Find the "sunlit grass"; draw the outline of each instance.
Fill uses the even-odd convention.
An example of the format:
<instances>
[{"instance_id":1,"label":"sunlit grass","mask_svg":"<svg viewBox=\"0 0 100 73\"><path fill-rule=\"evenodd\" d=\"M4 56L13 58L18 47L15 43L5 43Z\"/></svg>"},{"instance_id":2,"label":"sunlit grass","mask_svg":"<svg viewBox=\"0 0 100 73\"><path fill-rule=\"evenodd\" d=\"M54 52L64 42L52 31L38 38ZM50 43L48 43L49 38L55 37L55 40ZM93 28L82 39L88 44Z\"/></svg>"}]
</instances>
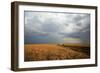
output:
<instances>
[{"instance_id":1,"label":"sunlit grass","mask_svg":"<svg viewBox=\"0 0 100 73\"><path fill-rule=\"evenodd\" d=\"M60 45L54 44L25 44L24 48L25 46L25 57L24 55L25 61L35 61L50 60L57 60L72 59L82 59L89 58L89 56L83 52L76 51L72 49L69 47L64 47Z\"/></svg>"}]
</instances>

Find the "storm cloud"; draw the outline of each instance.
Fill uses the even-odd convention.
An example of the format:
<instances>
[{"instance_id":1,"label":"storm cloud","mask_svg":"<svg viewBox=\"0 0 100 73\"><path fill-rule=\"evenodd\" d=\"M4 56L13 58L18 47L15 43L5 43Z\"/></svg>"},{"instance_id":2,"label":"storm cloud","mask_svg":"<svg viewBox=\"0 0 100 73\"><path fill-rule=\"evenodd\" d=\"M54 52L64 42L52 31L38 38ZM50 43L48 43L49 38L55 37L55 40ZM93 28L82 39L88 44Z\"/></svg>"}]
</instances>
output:
<instances>
[{"instance_id":1,"label":"storm cloud","mask_svg":"<svg viewBox=\"0 0 100 73\"><path fill-rule=\"evenodd\" d=\"M90 14L74 13L67 13L67 12L65 13L61 12L63 13L55 12L43 12L29 11L25 11L24 14L25 16L24 20L25 18L24 34L24 39L25 43L84 43L89 44L90 42Z\"/></svg>"}]
</instances>

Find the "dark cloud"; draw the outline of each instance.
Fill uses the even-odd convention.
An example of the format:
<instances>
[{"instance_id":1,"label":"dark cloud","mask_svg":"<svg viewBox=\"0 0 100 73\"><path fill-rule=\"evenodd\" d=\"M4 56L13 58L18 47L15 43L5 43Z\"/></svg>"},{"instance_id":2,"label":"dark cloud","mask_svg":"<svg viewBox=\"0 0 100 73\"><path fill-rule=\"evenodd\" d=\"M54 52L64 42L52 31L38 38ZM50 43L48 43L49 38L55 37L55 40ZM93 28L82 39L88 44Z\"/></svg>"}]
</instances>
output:
<instances>
[{"instance_id":1,"label":"dark cloud","mask_svg":"<svg viewBox=\"0 0 100 73\"><path fill-rule=\"evenodd\" d=\"M90 39L90 16L89 14L85 14L69 13L60 13L44 12L33 12L35 11L31 12L27 11L25 13L25 24L24 35L24 39L25 43L69 43L67 42L71 40L67 40L66 38L72 38L71 41L73 42L77 41L76 42L78 41L82 43L89 43ZM77 38L80 40L75 40L73 39Z\"/></svg>"}]
</instances>

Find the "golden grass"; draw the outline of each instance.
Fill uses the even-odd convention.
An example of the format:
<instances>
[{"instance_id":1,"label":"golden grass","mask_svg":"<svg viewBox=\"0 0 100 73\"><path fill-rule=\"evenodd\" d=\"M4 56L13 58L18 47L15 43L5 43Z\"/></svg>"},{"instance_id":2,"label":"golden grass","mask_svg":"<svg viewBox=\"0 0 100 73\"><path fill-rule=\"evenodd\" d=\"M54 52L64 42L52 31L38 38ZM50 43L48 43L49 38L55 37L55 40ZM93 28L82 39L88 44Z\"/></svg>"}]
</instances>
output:
<instances>
[{"instance_id":1,"label":"golden grass","mask_svg":"<svg viewBox=\"0 0 100 73\"><path fill-rule=\"evenodd\" d=\"M90 55L90 45L78 44L59 44L57 45L61 46L65 48L68 48L71 47L69 48L75 51L84 53L88 55L89 57Z\"/></svg>"},{"instance_id":2,"label":"golden grass","mask_svg":"<svg viewBox=\"0 0 100 73\"><path fill-rule=\"evenodd\" d=\"M87 54L80 52L70 49L70 47L67 47L67 48L54 44L25 44L24 48L25 47L24 53L25 51L24 59L25 57L25 61L35 61L50 60L57 60L72 59L80 59L89 58L89 56Z\"/></svg>"},{"instance_id":3,"label":"golden grass","mask_svg":"<svg viewBox=\"0 0 100 73\"><path fill-rule=\"evenodd\" d=\"M88 44L57 44L60 45L67 46L78 47L90 47L90 45Z\"/></svg>"}]
</instances>

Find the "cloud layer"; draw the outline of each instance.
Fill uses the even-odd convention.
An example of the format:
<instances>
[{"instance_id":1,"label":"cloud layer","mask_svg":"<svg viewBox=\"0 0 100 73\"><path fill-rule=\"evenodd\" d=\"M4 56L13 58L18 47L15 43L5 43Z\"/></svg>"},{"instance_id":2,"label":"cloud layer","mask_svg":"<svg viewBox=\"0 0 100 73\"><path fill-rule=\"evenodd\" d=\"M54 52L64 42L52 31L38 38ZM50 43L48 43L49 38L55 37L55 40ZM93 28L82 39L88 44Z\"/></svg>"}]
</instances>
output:
<instances>
[{"instance_id":1,"label":"cloud layer","mask_svg":"<svg viewBox=\"0 0 100 73\"><path fill-rule=\"evenodd\" d=\"M24 33L25 43L89 43L90 39L90 15L88 14L71 13L65 13L49 12L39 12L29 11L25 11L25 24L24 28L25 26Z\"/></svg>"}]
</instances>

